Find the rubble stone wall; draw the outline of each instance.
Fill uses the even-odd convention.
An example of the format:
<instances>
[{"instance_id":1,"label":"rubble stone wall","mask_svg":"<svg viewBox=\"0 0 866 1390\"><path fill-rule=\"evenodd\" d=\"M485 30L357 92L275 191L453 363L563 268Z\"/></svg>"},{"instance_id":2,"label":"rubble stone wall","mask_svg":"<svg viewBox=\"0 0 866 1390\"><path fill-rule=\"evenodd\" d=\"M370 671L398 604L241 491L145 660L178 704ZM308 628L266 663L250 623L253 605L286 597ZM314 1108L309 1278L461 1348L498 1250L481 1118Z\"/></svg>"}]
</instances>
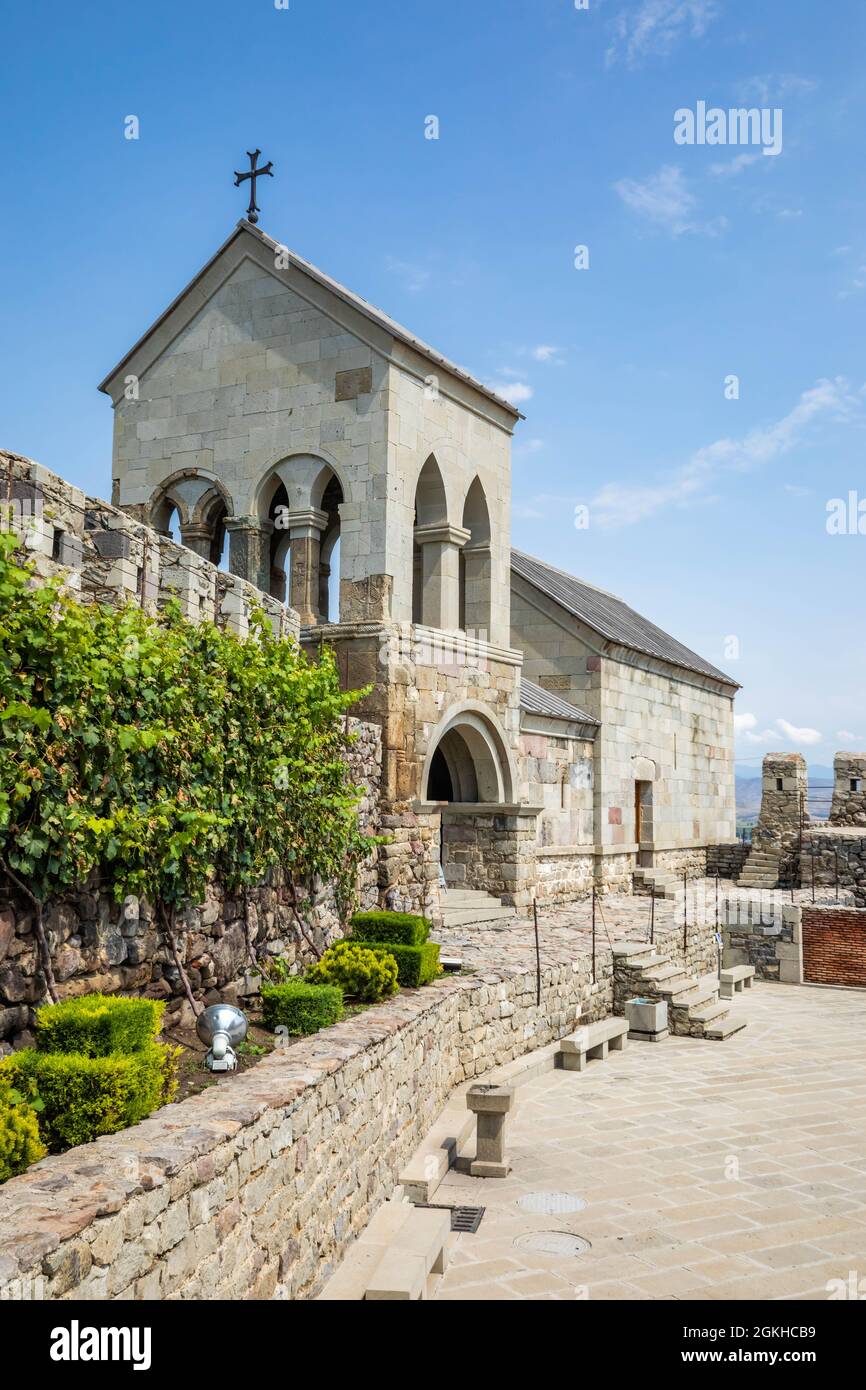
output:
<instances>
[{"instance_id":1,"label":"rubble stone wall","mask_svg":"<svg viewBox=\"0 0 866 1390\"><path fill-rule=\"evenodd\" d=\"M595 986L585 956L543 971L541 1006L536 1005L536 973L497 970L451 979L408 993L269 1056L241 1075L160 1111L135 1128L41 1161L0 1189L0 1297L103 1299L293 1299L314 1296L373 1212L394 1189L401 1167L428 1130L455 1086L612 1012L611 956L600 954Z\"/></svg>"}]
</instances>

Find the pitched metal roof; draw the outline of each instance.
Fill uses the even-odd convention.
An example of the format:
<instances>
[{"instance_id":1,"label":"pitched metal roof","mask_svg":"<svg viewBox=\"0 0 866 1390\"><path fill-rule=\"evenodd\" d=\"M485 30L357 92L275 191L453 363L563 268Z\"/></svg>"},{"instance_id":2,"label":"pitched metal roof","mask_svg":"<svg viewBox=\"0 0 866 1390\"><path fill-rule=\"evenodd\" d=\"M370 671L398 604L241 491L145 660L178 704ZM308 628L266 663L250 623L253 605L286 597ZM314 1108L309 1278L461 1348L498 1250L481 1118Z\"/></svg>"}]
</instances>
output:
<instances>
[{"instance_id":1,"label":"pitched metal roof","mask_svg":"<svg viewBox=\"0 0 866 1390\"><path fill-rule=\"evenodd\" d=\"M599 725L599 721L591 715L521 676L520 687L520 707L528 712L552 718L595 725Z\"/></svg>"},{"instance_id":2,"label":"pitched metal roof","mask_svg":"<svg viewBox=\"0 0 866 1390\"><path fill-rule=\"evenodd\" d=\"M100 384L99 389L105 392L112 380L131 357L197 285L211 267L236 239L245 233L250 235L265 245L269 251L278 251L305 274L391 334L436 364L467 383L518 419L525 418L517 407L485 385L463 368L451 361L383 312L271 237L242 218L232 233L192 280L125 355Z\"/></svg>"},{"instance_id":3,"label":"pitched metal roof","mask_svg":"<svg viewBox=\"0 0 866 1390\"><path fill-rule=\"evenodd\" d=\"M656 657L682 669L706 676L738 689L739 683L709 663L631 608L621 599L520 551L511 550L512 571L553 600L561 607L605 639L643 654Z\"/></svg>"}]
</instances>

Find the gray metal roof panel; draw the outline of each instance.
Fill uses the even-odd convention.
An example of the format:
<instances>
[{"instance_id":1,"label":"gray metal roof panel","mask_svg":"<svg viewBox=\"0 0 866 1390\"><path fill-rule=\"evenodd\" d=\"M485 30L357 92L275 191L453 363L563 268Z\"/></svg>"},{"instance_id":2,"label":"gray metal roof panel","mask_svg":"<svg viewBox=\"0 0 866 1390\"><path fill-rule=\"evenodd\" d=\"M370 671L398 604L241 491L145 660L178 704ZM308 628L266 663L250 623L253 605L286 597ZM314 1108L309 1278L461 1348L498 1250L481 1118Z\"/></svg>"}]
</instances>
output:
<instances>
[{"instance_id":1,"label":"gray metal roof panel","mask_svg":"<svg viewBox=\"0 0 866 1390\"><path fill-rule=\"evenodd\" d=\"M591 715L523 677L520 683L520 707L528 712L548 717L596 725L600 722Z\"/></svg>"},{"instance_id":2,"label":"gray metal roof panel","mask_svg":"<svg viewBox=\"0 0 866 1390\"><path fill-rule=\"evenodd\" d=\"M654 656L680 668L704 675L738 689L739 683L709 663L631 608L621 599L520 551L511 550L512 571L542 592L605 639L646 655Z\"/></svg>"}]
</instances>

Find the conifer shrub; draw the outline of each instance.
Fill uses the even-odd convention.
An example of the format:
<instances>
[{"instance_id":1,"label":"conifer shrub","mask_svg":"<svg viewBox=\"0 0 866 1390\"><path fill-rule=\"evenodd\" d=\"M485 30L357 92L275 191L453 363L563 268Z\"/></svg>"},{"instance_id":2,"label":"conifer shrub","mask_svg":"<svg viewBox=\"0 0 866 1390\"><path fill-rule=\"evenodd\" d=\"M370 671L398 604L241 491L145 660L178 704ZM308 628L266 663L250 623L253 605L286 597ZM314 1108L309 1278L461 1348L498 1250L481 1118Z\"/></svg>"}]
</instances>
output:
<instances>
[{"instance_id":1,"label":"conifer shrub","mask_svg":"<svg viewBox=\"0 0 866 1390\"><path fill-rule=\"evenodd\" d=\"M24 1093L13 1085L12 1079L0 1066L0 1184L23 1171L46 1154L46 1149L40 1138L36 1109Z\"/></svg>"},{"instance_id":2,"label":"conifer shrub","mask_svg":"<svg viewBox=\"0 0 866 1390\"><path fill-rule=\"evenodd\" d=\"M91 1057L107 1056L116 1052L128 1054L143 1051L157 1039L165 1003L146 999L104 995L96 993L74 998L41 1008L36 1014L36 1047L39 1052L75 1053Z\"/></svg>"},{"instance_id":3,"label":"conifer shrub","mask_svg":"<svg viewBox=\"0 0 866 1390\"><path fill-rule=\"evenodd\" d=\"M293 979L279 984L264 984L261 991L263 1018L266 1027L273 1029L283 1025L291 1036L301 1036L313 1033L340 1020L343 1012L343 993L337 985L329 983L314 984L302 979Z\"/></svg>"},{"instance_id":4,"label":"conifer shrub","mask_svg":"<svg viewBox=\"0 0 866 1390\"><path fill-rule=\"evenodd\" d=\"M0 1063L0 1075L6 1074L14 1087L26 1093L33 1088L44 1106L39 1116L39 1131L49 1149L56 1152L123 1129L137 1123L171 1099L176 1089L176 1063L181 1049L151 1042L137 1051L125 1054L116 1052L103 1056L90 1056L80 1053L57 1053L28 1049L16 1052Z\"/></svg>"},{"instance_id":5,"label":"conifer shrub","mask_svg":"<svg viewBox=\"0 0 866 1390\"><path fill-rule=\"evenodd\" d=\"M306 972L305 979L310 983L339 985L346 996L368 1004L392 995L398 990L398 968L394 957L384 947L382 951L371 949L350 939L344 939L337 942L325 952L320 960Z\"/></svg>"},{"instance_id":6,"label":"conifer shrub","mask_svg":"<svg viewBox=\"0 0 866 1390\"><path fill-rule=\"evenodd\" d=\"M428 984L441 973L439 958L440 947L438 943L428 941L419 946L391 943L365 942L367 949L383 956L388 955L392 956L397 965L399 986L414 988Z\"/></svg>"},{"instance_id":7,"label":"conifer shrub","mask_svg":"<svg viewBox=\"0 0 866 1390\"><path fill-rule=\"evenodd\" d=\"M350 919L353 937L356 941L394 943L412 946L420 946L427 941L432 923L424 916L413 914L382 911L358 912Z\"/></svg>"}]
</instances>

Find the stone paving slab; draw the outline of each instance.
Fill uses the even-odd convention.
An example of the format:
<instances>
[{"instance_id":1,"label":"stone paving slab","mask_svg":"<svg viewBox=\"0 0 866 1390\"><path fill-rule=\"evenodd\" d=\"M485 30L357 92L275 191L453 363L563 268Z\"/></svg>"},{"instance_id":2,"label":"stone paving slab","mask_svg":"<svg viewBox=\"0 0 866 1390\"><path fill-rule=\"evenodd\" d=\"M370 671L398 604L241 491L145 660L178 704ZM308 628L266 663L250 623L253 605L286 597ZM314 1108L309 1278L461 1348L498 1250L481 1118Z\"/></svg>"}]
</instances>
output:
<instances>
[{"instance_id":1,"label":"stone paving slab","mask_svg":"<svg viewBox=\"0 0 866 1390\"><path fill-rule=\"evenodd\" d=\"M750 1300L829 1299L828 1281L866 1276L866 1069L863 1064L866 993L758 982L733 1004L750 1026L722 1044L673 1036L659 1046L635 1043L578 1073L554 1071L521 1088L508 1136L512 1173L506 1180L475 1179L451 1169L438 1191L437 1201L486 1206L486 1213L477 1234L461 1234L436 1296L442 1300ZM514 1241L530 1231L566 1231L591 1241L592 1250L575 1258L518 1249ZM516 1206L518 1197L539 1190L572 1192L586 1199L586 1209L562 1216L533 1215Z\"/></svg>"},{"instance_id":2,"label":"stone paving slab","mask_svg":"<svg viewBox=\"0 0 866 1390\"><path fill-rule=\"evenodd\" d=\"M506 965L528 970L535 966L535 941L532 915L522 910L499 922L436 928L431 936L449 950L462 956L465 966L478 969ZM538 908L542 964L563 964L592 951L592 906L589 898L558 908ZM599 896L596 907L597 950L604 951L612 944L627 941L642 943L649 941L652 899L648 896L611 893ZM719 880L720 912L724 918L725 902L749 904L767 917L792 903L791 891L768 891L740 889L734 881ZM687 910L689 923L716 924L716 880L708 878L689 880ZM683 900L655 899L654 925L659 931L683 923ZM812 904L811 889L799 889L792 896L797 905ZM817 890L816 902L823 905L835 902L834 890ZM839 898L843 904L854 899L843 891Z\"/></svg>"}]
</instances>

